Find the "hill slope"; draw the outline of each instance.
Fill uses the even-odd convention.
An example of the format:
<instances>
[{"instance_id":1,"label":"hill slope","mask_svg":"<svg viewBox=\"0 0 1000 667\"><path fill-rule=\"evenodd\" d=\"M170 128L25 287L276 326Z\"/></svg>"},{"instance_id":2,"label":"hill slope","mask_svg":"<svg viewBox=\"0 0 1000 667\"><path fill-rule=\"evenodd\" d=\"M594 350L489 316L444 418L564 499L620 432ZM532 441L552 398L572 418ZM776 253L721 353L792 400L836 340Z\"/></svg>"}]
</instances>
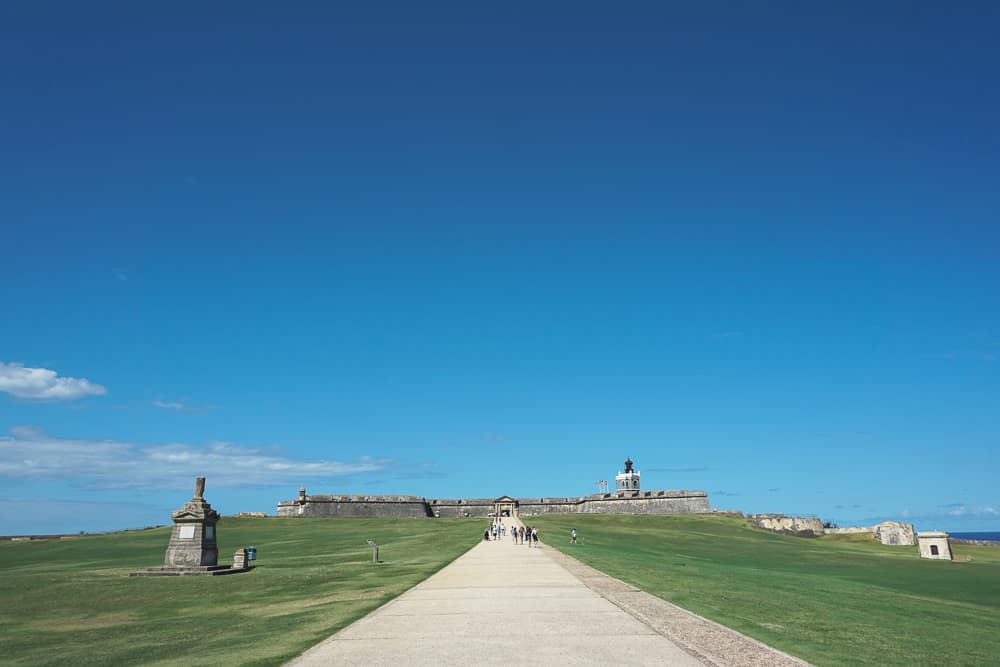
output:
<instances>
[{"instance_id":1,"label":"hill slope","mask_svg":"<svg viewBox=\"0 0 1000 667\"><path fill-rule=\"evenodd\" d=\"M946 664L993 664L1000 653L1000 548L955 546L956 559L972 557L971 563L919 560L916 547L892 547L854 540L796 538L749 528L741 520L712 516L555 515L524 518L525 523L538 526L543 541L594 567L659 597L819 665L859 664L909 664L931 662ZM569 545L569 530L577 529L582 543Z\"/></svg>"},{"instance_id":2,"label":"hill slope","mask_svg":"<svg viewBox=\"0 0 1000 667\"><path fill-rule=\"evenodd\" d=\"M258 567L249 573L218 577L128 578L129 572L162 564L170 528L59 540L0 543L0 634L4 664L26 665L63 664L180 664L191 665L280 664L421 581L470 548L480 538L486 522L462 520L364 519L224 519L219 524L220 563L229 563L234 549L252 544L258 548ZM379 543L382 563L374 566L367 538Z\"/></svg>"}]
</instances>

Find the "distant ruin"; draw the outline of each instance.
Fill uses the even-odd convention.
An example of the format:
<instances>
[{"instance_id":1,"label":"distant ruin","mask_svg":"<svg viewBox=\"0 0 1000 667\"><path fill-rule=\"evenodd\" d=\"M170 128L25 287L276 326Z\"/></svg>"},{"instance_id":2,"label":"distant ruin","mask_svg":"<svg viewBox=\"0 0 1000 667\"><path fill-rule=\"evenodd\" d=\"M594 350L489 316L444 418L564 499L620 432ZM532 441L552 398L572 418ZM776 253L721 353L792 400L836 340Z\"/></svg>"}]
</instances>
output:
<instances>
[{"instance_id":1,"label":"distant ruin","mask_svg":"<svg viewBox=\"0 0 1000 667\"><path fill-rule=\"evenodd\" d=\"M895 521L885 521L875 525L866 527L832 528L825 528L824 533L829 534L853 534L868 533L872 534L876 541L882 544L891 545L912 546L917 544L913 525Z\"/></svg>"},{"instance_id":2,"label":"distant ruin","mask_svg":"<svg viewBox=\"0 0 1000 667\"><path fill-rule=\"evenodd\" d=\"M818 537L824 534L822 521L816 517L802 517L771 513L772 514L752 514L747 517L752 526L774 532L802 537Z\"/></svg>"}]
</instances>

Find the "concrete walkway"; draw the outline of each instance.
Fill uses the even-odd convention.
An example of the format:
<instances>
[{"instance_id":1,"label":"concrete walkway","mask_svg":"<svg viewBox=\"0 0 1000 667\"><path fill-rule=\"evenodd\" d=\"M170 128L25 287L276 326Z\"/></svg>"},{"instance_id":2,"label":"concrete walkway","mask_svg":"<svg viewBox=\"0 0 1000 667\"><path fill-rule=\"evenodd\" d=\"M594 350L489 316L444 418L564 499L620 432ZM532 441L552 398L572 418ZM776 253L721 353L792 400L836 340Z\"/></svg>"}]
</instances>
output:
<instances>
[{"instance_id":1,"label":"concrete walkway","mask_svg":"<svg viewBox=\"0 0 1000 667\"><path fill-rule=\"evenodd\" d=\"M501 541L482 542L430 578L314 647L288 664L297 667L312 665L553 665L625 664L634 665L703 665L662 635L592 590L553 558L547 548L513 544L509 536ZM504 519L508 527L518 520Z\"/></svg>"}]
</instances>

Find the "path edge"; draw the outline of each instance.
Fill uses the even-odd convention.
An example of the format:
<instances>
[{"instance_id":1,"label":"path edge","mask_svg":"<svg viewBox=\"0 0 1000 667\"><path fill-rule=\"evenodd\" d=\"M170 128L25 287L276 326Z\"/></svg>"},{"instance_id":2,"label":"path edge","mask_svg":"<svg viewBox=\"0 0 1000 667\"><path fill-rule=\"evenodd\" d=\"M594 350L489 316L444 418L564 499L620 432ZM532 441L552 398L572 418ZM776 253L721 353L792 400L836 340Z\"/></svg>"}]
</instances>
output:
<instances>
[{"instance_id":1,"label":"path edge","mask_svg":"<svg viewBox=\"0 0 1000 667\"><path fill-rule=\"evenodd\" d=\"M701 616L607 574L556 548L547 545L545 550L558 563L590 589L659 634L665 637L694 657L713 667L766 666L813 667L810 663L726 626Z\"/></svg>"},{"instance_id":2,"label":"path edge","mask_svg":"<svg viewBox=\"0 0 1000 667\"><path fill-rule=\"evenodd\" d=\"M329 643L337 641L338 636L360 621L389 607L413 590L480 545L478 540L470 548L444 563L426 577L409 588L402 591L379 606L353 621L305 650L290 660L282 664L282 667L294 667L298 665L307 663L309 654L320 650Z\"/></svg>"}]
</instances>

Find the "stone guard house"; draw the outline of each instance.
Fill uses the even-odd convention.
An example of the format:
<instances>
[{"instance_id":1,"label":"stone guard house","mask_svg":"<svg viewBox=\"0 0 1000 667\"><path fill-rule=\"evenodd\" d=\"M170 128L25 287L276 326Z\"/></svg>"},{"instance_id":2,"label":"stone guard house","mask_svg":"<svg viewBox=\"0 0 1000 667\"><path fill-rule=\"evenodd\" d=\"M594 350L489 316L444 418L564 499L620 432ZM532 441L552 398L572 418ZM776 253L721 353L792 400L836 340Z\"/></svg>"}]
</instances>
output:
<instances>
[{"instance_id":1,"label":"stone guard house","mask_svg":"<svg viewBox=\"0 0 1000 667\"><path fill-rule=\"evenodd\" d=\"M949 534L946 532L930 531L928 532L921 532L917 534L919 553L921 558L945 560L953 560L953 556L950 548Z\"/></svg>"}]
</instances>

